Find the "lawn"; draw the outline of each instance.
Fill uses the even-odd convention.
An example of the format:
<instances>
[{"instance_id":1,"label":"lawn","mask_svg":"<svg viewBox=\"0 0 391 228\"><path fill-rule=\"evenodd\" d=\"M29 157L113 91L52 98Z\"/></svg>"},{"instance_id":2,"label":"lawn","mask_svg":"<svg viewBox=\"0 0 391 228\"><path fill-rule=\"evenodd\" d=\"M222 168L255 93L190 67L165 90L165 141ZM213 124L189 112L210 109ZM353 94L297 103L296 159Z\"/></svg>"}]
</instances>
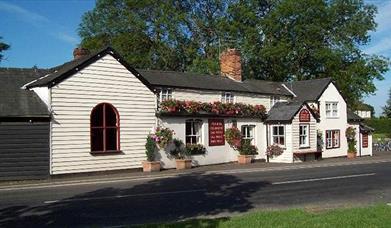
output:
<instances>
[{"instance_id":1,"label":"lawn","mask_svg":"<svg viewBox=\"0 0 391 228\"><path fill-rule=\"evenodd\" d=\"M328 210L321 212L309 212L302 209L298 209L274 211L264 211L249 213L241 216L229 218L207 219L198 219L175 223L167 224L163 224L143 225L138 227L147 228L152 228L159 227L163 228L180 227L188 228L195 227L223 227L221 228L236 227L240 228L247 227L301 227L339 227L343 228L352 227L391 227L391 206L381 205L367 207L344 209L338 209Z\"/></svg>"}]
</instances>

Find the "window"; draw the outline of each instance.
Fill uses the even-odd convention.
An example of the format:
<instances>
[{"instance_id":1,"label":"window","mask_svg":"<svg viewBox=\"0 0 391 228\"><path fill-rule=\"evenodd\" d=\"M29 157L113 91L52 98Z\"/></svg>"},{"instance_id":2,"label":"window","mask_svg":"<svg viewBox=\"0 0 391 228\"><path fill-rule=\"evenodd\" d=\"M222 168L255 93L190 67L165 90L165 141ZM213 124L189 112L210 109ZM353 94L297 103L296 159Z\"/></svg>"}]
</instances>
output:
<instances>
[{"instance_id":1,"label":"window","mask_svg":"<svg viewBox=\"0 0 391 228\"><path fill-rule=\"evenodd\" d=\"M186 144L196 144L201 143L202 129L202 120L196 120L190 119L192 120L186 120L185 135L186 133Z\"/></svg>"},{"instance_id":2,"label":"window","mask_svg":"<svg viewBox=\"0 0 391 228\"><path fill-rule=\"evenodd\" d=\"M243 139L250 140L250 141L253 146L255 143L254 136L255 126L253 125L244 125L241 127L241 131L242 137Z\"/></svg>"},{"instance_id":3,"label":"window","mask_svg":"<svg viewBox=\"0 0 391 228\"><path fill-rule=\"evenodd\" d=\"M91 146L91 152L112 152L120 150L120 138L119 115L117 110L111 104L105 103L101 103L93 108L90 116Z\"/></svg>"},{"instance_id":4,"label":"window","mask_svg":"<svg viewBox=\"0 0 391 228\"><path fill-rule=\"evenodd\" d=\"M270 99L270 108L272 108L276 103L280 102L280 97L276 96L272 96Z\"/></svg>"},{"instance_id":5,"label":"window","mask_svg":"<svg viewBox=\"0 0 391 228\"><path fill-rule=\"evenodd\" d=\"M309 147L309 125L300 125L299 128L299 146L302 147Z\"/></svg>"},{"instance_id":6,"label":"window","mask_svg":"<svg viewBox=\"0 0 391 228\"><path fill-rule=\"evenodd\" d=\"M339 148L340 146L340 131L338 130L326 130L326 148L328 149L335 148Z\"/></svg>"},{"instance_id":7,"label":"window","mask_svg":"<svg viewBox=\"0 0 391 228\"><path fill-rule=\"evenodd\" d=\"M222 93L221 102L224 103L234 103L234 94L230 92L224 92Z\"/></svg>"},{"instance_id":8,"label":"window","mask_svg":"<svg viewBox=\"0 0 391 228\"><path fill-rule=\"evenodd\" d=\"M160 102L163 101L167 100L172 99L172 90L170 89L161 89L157 95L157 103L159 107Z\"/></svg>"},{"instance_id":9,"label":"window","mask_svg":"<svg viewBox=\"0 0 391 228\"><path fill-rule=\"evenodd\" d=\"M277 144L283 146L285 145L285 127L283 126L272 126L272 142L273 144Z\"/></svg>"},{"instance_id":10,"label":"window","mask_svg":"<svg viewBox=\"0 0 391 228\"><path fill-rule=\"evenodd\" d=\"M326 117L338 117L338 102L326 102Z\"/></svg>"}]
</instances>

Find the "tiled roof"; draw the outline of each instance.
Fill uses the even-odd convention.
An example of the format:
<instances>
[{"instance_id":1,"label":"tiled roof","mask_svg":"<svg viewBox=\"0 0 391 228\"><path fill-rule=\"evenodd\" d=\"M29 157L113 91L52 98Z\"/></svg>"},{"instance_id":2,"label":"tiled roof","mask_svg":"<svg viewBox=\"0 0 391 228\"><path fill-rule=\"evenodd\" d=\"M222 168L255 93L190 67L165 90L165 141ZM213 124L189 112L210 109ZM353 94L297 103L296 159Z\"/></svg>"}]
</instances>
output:
<instances>
[{"instance_id":1,"label":"tiled roof","mask_svg":"<svg viewBox=\"0 0 391 228\"><path fill-rule=\"evenodd\" d=\"M327 87L332 81L331 78L321 78L323 79L318 79L308 80L289 82L285 82L286 87L295 93L296 97L295 96L294 100L299 102L306 101L316 101L322 94Z\"/></svg>"}]
</instances>

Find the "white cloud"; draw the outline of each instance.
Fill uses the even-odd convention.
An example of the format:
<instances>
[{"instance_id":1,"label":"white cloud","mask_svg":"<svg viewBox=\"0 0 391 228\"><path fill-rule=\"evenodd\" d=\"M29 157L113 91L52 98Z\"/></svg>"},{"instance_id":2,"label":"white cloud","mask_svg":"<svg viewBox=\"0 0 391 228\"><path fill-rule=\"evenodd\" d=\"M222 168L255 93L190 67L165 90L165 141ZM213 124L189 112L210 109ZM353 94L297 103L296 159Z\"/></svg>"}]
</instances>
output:
<instances>
[{"instance_id":1,"label":"white cloud","mask_svg":"<svg viewBox=\"0 0 391 228\"><path fill-rule=\"evenodd\" d=\"M49 28L52 30L50 31L45 30L47 34L56 38L64 42L70 43L70 44L74 45L78 43L78 39L64 31L65 29L64 27L51 21L51 20L46 17L36 13L23 8L17 5L0 1L0 10L14 15L17 15L19 19L34 26L38 28Z\"/></svg>"}]
</instances>

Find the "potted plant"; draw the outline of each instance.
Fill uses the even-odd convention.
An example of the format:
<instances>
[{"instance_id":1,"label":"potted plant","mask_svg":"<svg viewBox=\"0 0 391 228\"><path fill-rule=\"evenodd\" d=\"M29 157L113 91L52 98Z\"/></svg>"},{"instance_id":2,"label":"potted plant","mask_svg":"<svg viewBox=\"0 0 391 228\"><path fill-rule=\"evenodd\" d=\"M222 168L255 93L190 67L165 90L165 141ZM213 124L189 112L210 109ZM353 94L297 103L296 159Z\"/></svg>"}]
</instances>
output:
<instances>
[{"instance_id":1,"label":"potted plant","mask_svg":"<svg viewBox=\"0 0 391 228\"><path fill-rule=\"evenodd\" d=\"M283 152L283 148L281 148L278 144L275 144L268 146L266 151L267 159L272 158L276 156L278 156L282 154Z\"/></svg>"},{"instance_id":2,"label":"potted plant","mask_svg":"<svg viewBox=\"0 0 391 228\"><path fill-rule=\"evenodd\" d=\"M176 169L179 170L186 169L190 169L192 166L191 162L193 161L187 157L190 157L189 150L187 150L183 143L180 139L173 139L173 144L174 148L171 150L170 151L170 155L174 157L176 162Z\"/></svg>"},{"instance_id":3,"label":"potted plant","mask_svg":"<svg viewBox=\"0 0 391 228\"><path fill-rule=\"evenodd\" d=\"M347 157L350 159L354 159L356 156L357 151L356 146L356 141L357 143L355 136L356 138L356 132L355 128L351 127L348 127L346 130L345 134L347 139L348 147Z\"/></svg>"},{"instance_id":4,"label":"potted plant","mask_svg":"<svg viewBox=\"0 0 391 228\"><path fill-rule=\"evenodd\" d=\"M257 149L254 145L251 144L251 140L245 139L243 139L242 138L240 147L238 149L239 153L238 158L238 163L241 164L247 164L252 162L252 159L254 155L258 154Z\"/></svg>"},{"instance_id":5,"label":"potted plant","mask_svg":"<svg viewBox=\"0 0 391 228\"><path fill-rule=\"evenodd\" d=\"M149 135L147 137L145 146L146 150L147 161L143 161L143 171L146 172L153 172L160 171L161 167L161 165L159 161L155 161L155 155L156 149L157 149L155 140Z\"/></svg>"}]
</instances>

